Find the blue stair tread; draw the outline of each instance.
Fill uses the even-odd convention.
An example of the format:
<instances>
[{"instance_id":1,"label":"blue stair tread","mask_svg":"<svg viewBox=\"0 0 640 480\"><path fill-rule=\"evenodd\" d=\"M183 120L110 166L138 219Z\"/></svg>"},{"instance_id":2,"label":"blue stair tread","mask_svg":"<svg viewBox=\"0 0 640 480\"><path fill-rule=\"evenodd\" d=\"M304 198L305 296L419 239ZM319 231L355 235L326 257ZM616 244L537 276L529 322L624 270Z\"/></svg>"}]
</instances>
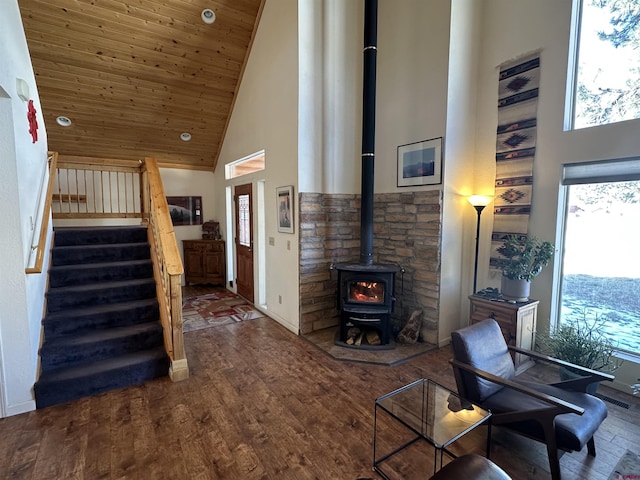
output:
<instances>
[{"instance_id":1,"label":"blue stair tread","mask_svg":"<svg viewBox=\"0 0 640 480\"><path fill-rule=\"evenodd\" d=\"M46 341L42 348L50 348L71 347L85 345L105 341L114 340L144 333L153 333L162 328L159 322L148 322L120 327L97 330L81 334L67 335L62 335Z\"/></svg>"},{"instance_id":2,"label":"blue stair tread","mask_svg":"<svg viewBox=\"0 0 640 480\"><path fill-rule=\"evenodd\" d=\"M40 377L37 383L40 388L44 387L48 384L53 384L57 382L75 380L82 381L83 378L107 373L150 361L160 361L166 359L167 355L163 346L155 348L118 356L108 359L73 367L65 367L41 373Z\"/></svg>"},{"instance_id":3,"label":"blue stair tread","mask_svg":"<svg viewBox=\"0 0 640 480\"><path fill-rule=\"evenodd\" d=\"M117 268L138 265L145 265L151 263L151 259L137 259L135 260L108 262L104 262L88 263L65 265L52 266L49 270L50 273L54 271L81 270L79 269L86 270L99 268L102 269Z\"/></svg>"},{"instance_id":4,"label":"blue stair tread","mask_svg":"<svg viewBox=\"0 0 640 480\"><path fill-rule=\"evenodd\" d=\"M72 231L70 232L79 231L106 231L115 230L113 231L122 230L136 230L140 229L145 230L148 228L146 226L138 225L115 225L111 226L93 226L89 227L77 226L56 226L55 229L57 231Z\"/></svg>"},{"instance_id":5,"label":"blue stair tread","mask_svg":"<svg viewBox=\"0 0 640 480\"><path fill-rule=\"evenodd\" d=\"M159 310L146 227L124 226L120 227L79 228L73 227L55 228L47 298L48 311L43 321L45 340L40 350L41 364L40 378L33 386L38 409L130 385L168 374L169 360L163 345L163 331L159 319Z\"/></svg>"},{"instance_id":6,"label":"blue stair tread","mask_svg":"<svg viewBox=\"0 0 640 480\"><path fill-rule=\"evenodd\" d=\"M148 242L137 242L115 243L90 244L72 245L63 245L57 246L54 248L58 251L85 250L90 248L93 249L119 249L125 247L148 246Z\"/></svg>"},{"instance_id":7,"label":"blue stair tread","mask_svg":"<svg viewBox=\"0 0 640 480\"><path fill-rule=\"evenodd\" d=\"M54 227L54 244L56 247L76 245L90 245L100 243L106 243L111 244L129 241L132 239L139 241L145 241L147 236L147 226L138 226L130 225L128 226L79 227Z\"/></svg>"},{"instance_id":8,"label":"blue stair tread","mask_svg":"<svg viewBox=\"0 0 640 480\"><path fill-rule=\"evenodd\" d=\"M49 288L49 294L54 294L58 295L63 294L69 294L85 292L89 292L95 290L103 290L129 286L133 287L156 282L153 278L143 278L141 279L120 280L118 281L98 282L81 285L75 285Z\"/></svg>"},{"instance_id":9,"label":"blue stair tread","mask_svg":"<svg viewBox=\"0 0 640 480\"><path fill-rule=\"evenodd\" d=\"M124 311L146 306L150 307L154 306L157 301L156 297L146 299L108 304L104 304L88 307L69 309L48 313L44 321L49 319L53 320L59 317L69 317L91 315L112 312Z\"/></svg>"},{"instance_id":10,"label":"blue stair tread","mask_svg":"<svg viewBox=\"0 0 640 480\"><path fill-rule=\"evenodd\" d=\"M77 226L72 226L64 227L56 226L54 230L57 232L90 232L113 231L142 230L146 230L148 228L146 226L136 225L115 225L113 226L85 227Z\"/></svg>"}]
</instances>

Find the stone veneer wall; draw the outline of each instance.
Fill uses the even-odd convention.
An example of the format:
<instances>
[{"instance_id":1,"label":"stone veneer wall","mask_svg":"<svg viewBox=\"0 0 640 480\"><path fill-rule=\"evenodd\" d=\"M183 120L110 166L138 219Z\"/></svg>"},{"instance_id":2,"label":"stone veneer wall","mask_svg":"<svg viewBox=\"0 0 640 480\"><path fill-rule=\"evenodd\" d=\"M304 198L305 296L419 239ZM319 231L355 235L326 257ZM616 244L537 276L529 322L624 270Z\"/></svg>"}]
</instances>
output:
<instances>
[{"instance_id":1,"label":"stone veneer wall","mask_svg":"<svg viewBox=\"0 0 640 480\"><path fill-rule=\"evenodd\" d=\"M404 271L396 276L396 302L393 321L395 330L401 329L413 310L420 309L424 312L422 332L423 340L437 345L439 309L441 219L442 192L434 191L381 194L374 195L374 262L399 265ZM300 333L304 335L322 329L338 325L337 296L337 272L330 269L332 263L358 263L360 250L360 195L301 193L299 198L300 228Z\"/></svg>"}]
</instances>

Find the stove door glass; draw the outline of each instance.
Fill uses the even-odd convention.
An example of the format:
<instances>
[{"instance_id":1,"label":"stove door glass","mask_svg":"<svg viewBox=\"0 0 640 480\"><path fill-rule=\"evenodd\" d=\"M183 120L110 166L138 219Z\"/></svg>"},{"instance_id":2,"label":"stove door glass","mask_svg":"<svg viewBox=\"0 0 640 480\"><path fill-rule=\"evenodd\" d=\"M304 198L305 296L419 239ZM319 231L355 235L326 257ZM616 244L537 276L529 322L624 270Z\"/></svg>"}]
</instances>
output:
<instances>
[{"instance_id":1,"label":"stove door glass","mask_svg":"<svg viewBox=\"0 0 640 480\"><path fill-rule=\"evenodd\" d=\"M350 302L359 302L373 304L384 304L385 298L385 283L381 282L356 280L349 282L348 289L348 298Z\"/></svg>"}]
</instances>

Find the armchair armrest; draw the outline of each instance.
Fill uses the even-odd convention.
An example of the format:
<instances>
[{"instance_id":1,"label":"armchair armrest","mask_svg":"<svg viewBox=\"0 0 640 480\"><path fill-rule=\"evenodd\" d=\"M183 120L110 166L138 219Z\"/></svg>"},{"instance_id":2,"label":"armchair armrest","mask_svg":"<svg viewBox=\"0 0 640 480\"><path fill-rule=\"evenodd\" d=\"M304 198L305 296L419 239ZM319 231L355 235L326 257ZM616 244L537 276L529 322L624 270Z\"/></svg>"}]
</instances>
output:
<instances>
[{"instance_id":1,"label":"armchair armrest","mask_svg":"<svg viewBox=\"0 0 640 480\"><path fill-rule=\"evenodd\" d=\"M486 380L523 393L546 403L555 408L560 410L560 413L574 413L579 415L583 414L585 410L581 407L556 397L542 393L512 381L508 380L454 359L451 359L450 362L452 366L471 373Z\"/></svg>"},{"instance_id":2,"label":"armchair armrest","mask_svg":"<svg viewBox=\"0 0 640 480\"><path fill-rule=\"evenodd\" d=\"M593 381L611 381L615 379L614 375L609 374L594 370L584 367L565 361L529 350L513 346L508 346L509 350L517 353L526 355L532 358L552 364L569 368L579 372L585 376L596 377Z\"/></svg>"}]
</instances>

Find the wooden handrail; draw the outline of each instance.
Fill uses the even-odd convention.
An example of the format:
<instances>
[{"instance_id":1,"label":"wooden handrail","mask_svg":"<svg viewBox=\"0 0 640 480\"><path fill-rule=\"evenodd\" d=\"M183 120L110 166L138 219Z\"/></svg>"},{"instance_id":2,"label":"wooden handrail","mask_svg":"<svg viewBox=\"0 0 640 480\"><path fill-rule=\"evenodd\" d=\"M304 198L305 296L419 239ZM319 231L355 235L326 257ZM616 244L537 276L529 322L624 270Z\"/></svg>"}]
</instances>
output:
<instances>
[{"instance_id":1,"label":"wooden handrail","mask_svg":"<svg viewBox=\"0 0 640 480\"><path fill-rule=\"evenodd\" d=\"M188 366L184 347L182 313L182 297L181 282L183 271L183 267L175 236L168 206L156 160L152 158L145 158L141 174L141 196L143 221L148 222L148 235L153 261L154 274L166 349L171 361L170 376L173 381L182 380L188 378L189 374Z\"/></svg>"},{"instance_id":2,"label":"wooden handrail","mask_svg":"<svg viewBox=\"0 0 640 480\"><path fill-rule=\"evenodd\" d=\"M168 206L156 159L152 158L145 158L145 165L148 176L151 201L154 206L158 232L162 241L164 258L164 263L166 264L169 275L180 275L184 272L181 258L177 244Z\"/></svg>"},{"instance_id":3,"label":"wooden handrail","mask_svg":"<svg viewBox=\"0 0 640 480\"><path fill-rule=\"evenodd\" d=\"M45 204L43 210L39 236L36 251L36 259L33 267L27 267L25 270L27 274L41 273L43 268L43 263L46 246L52 200L54 184L58 158L58 152L49 152L48 157L49 179L47 185Z\"/></svg>"}]
</instances>

